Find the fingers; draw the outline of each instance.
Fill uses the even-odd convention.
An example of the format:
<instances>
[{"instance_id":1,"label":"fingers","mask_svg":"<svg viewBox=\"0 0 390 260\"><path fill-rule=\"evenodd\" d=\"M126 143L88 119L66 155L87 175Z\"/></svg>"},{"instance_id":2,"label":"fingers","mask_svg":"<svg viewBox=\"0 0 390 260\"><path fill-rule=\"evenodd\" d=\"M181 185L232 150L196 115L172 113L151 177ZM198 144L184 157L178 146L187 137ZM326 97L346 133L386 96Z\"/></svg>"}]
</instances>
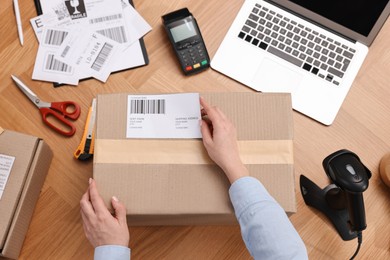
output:
<instances>
[{"instance_id":1,"label":"fingers","mask_svg":"<svg viewBox=\"0 0 390 260\"><path fill-rule=\"evenodd\" d=\"M113 196L111 202L113 207L115 211L115 216L120 224L123 225L127 225L126 210L125 206L120 202L119 201L117 197Z\"/></svg>"},{"instance_id":2,"label":"fingers","mask_svg":"<svg viewBox=\"0 0 390 260\"><path fill-rule=\"evenodd\" d=\"M227 118L226 116L218 107L209 105L202 96L201 98L200 96L200 104L201 104L203 108L201 111L202 116L207 116L210 120L213 123L218 122L222 120L226 120Z\"/></svg>"},{"instance_id":3,"label":"fingers","mask_svg":"<svg viewBox=\"0 0 390 260\"><path fill-rule=\"evenodd\" d=\"M88 218L90 219L94 217L99 214L106 214L112 216L108 210L105 205L103 200L99 194L96 186L96 182L92 179L90 179L90 185L86 193L84 193L82 197L80 202L81 210L82 215L84 219ZM127 224L126 215L126 209L124 205L114 196L111 201L117 217L118 221Z\"/></svg>"},{"instance_id":4,"label":"fingers","mask_svg":"<svg viewBox=\"0 0 390 260\"><path fill-rule=\"evenodd\" d=\"M200 103L203 108L210 106L208 104L203 97L200 97Z\"/></svg>"},{"instance_id":5,"label":"fingers","mask_svg":"<svg viewBox=\"0 0 390 260\"><path fill-rule=\"evenodd\" d=\"M96 214L110 214L102 198L99 194L96 186L96 182L92 179L90 179L89 193L91 204L92 202L92 206Z\"/></svg>"},{"instance_id":6,"label":"fingers","mask_svg":"<svg viewBox=\"0 0 390 260\"><path fill-rule=\"evenodd\" d=\"M215 107L211 107L205 100L203 97L200 97L200 104L201 104L203 108L201 112L202 112L202 116L207 116L209 117L212 122L214 117L215 118L217 112L215 111Z\"/></svg>"},{"instance_id":7,"label":"fingers","mask_svg":"<svg viewBox=\"0 0 390 260\"><path fill-rule=\"evenodd\" d=\"M89 188L83 195L80 201L80 205L82 213L86 216L90 217L95 215L95 213L92 205L90 201L89 192Z\"/></svg>"},{"instance_id":8,"label":"fingers","mask_svg":"<svg viewBox=\"0 0 390 260\"><path fill-rule=\"evenodd\" d=\"M84 232L87 238L88 240L91 234L90 231L93 224L94 223L96 223L97 217L90 201L89 192L89 187L82 197L80 201L80 206L81 210L80 210Z\"/></svg>"},{"instance_id":9,"label":"fingers","mask_svg":"<svg viewBox=\"0 0 390 260\"><path fill-rule=\"evenodd\" d=\"M202 120L200 121L201 125L201 132L204 144L205 143L210 143L212 140L212 135L210 127L204 120Z\"/></svg>"},{"instance_id":10,"label":"fingers","mask_svg":"<svg viewBox=\"0 0 390 260\"><path fill-rule=\"evenodd\" d=\"M90 229L91 222L89 218L84 214L86 213L81 210L81 215L83 222L82 220L83 228L84 230L86 235L87 235Z\"/></svg>"}]
</instances>

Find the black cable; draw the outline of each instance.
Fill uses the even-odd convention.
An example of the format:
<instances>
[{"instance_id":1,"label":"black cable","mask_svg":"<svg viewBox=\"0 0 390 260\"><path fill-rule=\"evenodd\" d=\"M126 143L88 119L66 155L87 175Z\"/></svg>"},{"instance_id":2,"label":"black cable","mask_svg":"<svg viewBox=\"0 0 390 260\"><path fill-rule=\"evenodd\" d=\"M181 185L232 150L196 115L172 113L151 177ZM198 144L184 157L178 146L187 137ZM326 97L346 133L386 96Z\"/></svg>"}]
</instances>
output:
<instances>
[{"instance_id":1,"label":"black cable","mask_svg":"<svg viewBox=\"0 0 390 260\"><path fill-rule=\"evenodd\" d=\"M360 249L362 242L362 231L359 231L357 235L358 241L358 246L354 254L350 259L351 260L353 260L357 255Z\"/></svg>"}]
</instances>

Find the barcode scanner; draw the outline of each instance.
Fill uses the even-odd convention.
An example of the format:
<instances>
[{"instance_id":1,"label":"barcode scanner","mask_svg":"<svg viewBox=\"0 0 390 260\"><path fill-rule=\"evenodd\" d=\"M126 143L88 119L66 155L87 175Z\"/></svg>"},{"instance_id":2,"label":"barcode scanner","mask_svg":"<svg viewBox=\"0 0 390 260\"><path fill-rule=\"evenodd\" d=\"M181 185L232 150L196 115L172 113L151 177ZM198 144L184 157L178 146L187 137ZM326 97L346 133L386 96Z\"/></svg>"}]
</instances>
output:
<instances>
[{"instance_id":1,"label":"barcode scanner","mask_svg":"<svg viewBox=\"0 0 390 260\"><path fill-rule=\"evenodd\" d=\"M325 158L322 163L325 171L332 183L323 189L321 189L304 175L300 175L300 186L303 197L306 204L315 208L323 212L332 222L343 240L351 240L358 237L358 247L351 259L355 257L359 251L362 240L362 231L367 228L363 196L363 192L369 187L369 180L371 173L367 167L362 163L357 155L350 151L344 149L333 153Z\"/></svg>"},{"instance_id":2,"label":"barcode scanner","mask_svg":"<svg viewBox=\"0 0 390 260\"><path fill-rule=\"evenodd\" d=\"M371 172L363 165L357 155L347 150L341 150L334 153L325 158L323 162L323 167L326 173L333 183L343 191L345 196L345 203L348 210L350 229L353 231L363 231L366 227L365 211L363 197L363 193L368 187L369 183L368 181L371 176ZM331 200L333 198L327 198ZM330 200L328 203L332 203Z\"/></svg>"}]
</instances>

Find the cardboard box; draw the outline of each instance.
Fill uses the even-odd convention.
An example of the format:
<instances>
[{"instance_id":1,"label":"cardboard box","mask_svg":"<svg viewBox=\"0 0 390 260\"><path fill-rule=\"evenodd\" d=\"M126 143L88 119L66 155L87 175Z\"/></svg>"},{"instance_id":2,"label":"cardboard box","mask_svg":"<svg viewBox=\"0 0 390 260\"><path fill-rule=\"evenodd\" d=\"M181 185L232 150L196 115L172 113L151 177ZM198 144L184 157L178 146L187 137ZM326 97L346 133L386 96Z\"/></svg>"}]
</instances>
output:
<instances>
[{"instance_id":1,"label":"cardboard box","mask_svg":"<svg viewBox=\"0 0 390 260\"><path fill-rule=\"evenodd\" d=\"M110 208L110 198L114 195L126 204L129 225L182 225L215 224L221 225L236 223L233 209L228 195L229 183L221 169L211 161L200 139L126 139L127 94L98 95L97 104L97 126L95 144L93 177L97 182L98 190ZM267 94L249 93L208 93L200 94L211 104L220 107L236 126L240 148L240 155L252 175L260 180L288 214L296 212L295 185L293 167L293 133L291 99L290 94Z\"/></svg>"},{"instance_id":2,"label":"cardboard box","mask_svg":"<svg viewBox=\"0 0 390 260\"><path fill-rule=\"evenodd\" d=\"M0 129L0 203L0 256L16 259L21 251L25 236L27 232L33 212L46 176L53 156L51 151L47 144L39 138L7 130ZM12 166L10 167L10 161Z\"/></svg>"}]
</instances>

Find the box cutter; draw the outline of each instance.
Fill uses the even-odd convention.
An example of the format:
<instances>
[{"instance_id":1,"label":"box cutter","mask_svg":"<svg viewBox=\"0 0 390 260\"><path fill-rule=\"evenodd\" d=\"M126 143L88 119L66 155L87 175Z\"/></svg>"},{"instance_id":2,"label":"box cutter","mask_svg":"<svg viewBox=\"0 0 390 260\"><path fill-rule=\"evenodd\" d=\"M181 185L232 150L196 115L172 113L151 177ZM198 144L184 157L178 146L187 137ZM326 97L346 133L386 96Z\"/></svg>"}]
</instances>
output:
<instances>
[{"instance_id":1,"label":"box cutter","mask_svg":"<svg viewBox=\"0 0 390 260\"><path fill-rule=\"evenodd\" d=\"M94 131L95 127L96 109L96 99L93 99L91 107L89 109L86 123L82 139L77 149L74 153L74 157L79 160L84 161L85 161L93 157L94 149Z\"/></svg>"}]
</instances>

